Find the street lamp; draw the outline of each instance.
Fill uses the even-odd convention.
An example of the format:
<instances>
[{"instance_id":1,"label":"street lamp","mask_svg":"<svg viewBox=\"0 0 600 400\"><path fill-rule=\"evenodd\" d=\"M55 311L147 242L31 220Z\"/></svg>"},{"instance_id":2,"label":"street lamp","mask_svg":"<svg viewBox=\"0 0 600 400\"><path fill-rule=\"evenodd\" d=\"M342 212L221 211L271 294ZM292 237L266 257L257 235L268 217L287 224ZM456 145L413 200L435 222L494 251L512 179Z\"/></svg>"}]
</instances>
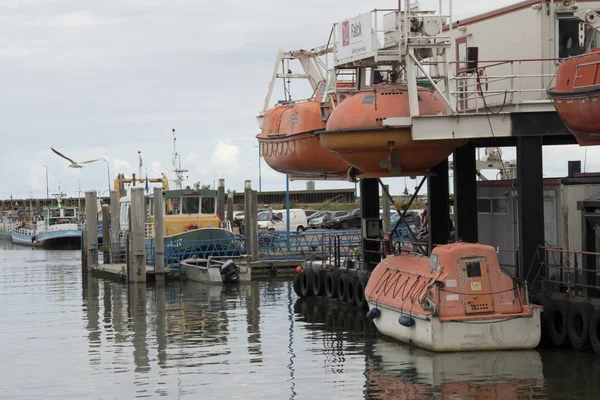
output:
<instances>
[{"instance_id":1,"label":"street lamp","mask_svg":"<svg viewBox=\"0 0 600 400\"><path fill-rule=\"evenodd\" d=\"M106 162L107 168L107 173L108 185L108 189L109 195L111 190L110 179L110 172L109 163L107 159L103 157L103 161Z\"/></svg>"},{"instance_id":2,"label":"street lamp","mask_svg":"<svg viewBox=\"0 0 600 400\"><path fill-rule=\"evenodd\" d=\"M49 193L48 176L48 169L46 165L44 165L44 167L46 171L46 181L47 197L47 201L49 198Z\"/></svg>"}]
</instances>

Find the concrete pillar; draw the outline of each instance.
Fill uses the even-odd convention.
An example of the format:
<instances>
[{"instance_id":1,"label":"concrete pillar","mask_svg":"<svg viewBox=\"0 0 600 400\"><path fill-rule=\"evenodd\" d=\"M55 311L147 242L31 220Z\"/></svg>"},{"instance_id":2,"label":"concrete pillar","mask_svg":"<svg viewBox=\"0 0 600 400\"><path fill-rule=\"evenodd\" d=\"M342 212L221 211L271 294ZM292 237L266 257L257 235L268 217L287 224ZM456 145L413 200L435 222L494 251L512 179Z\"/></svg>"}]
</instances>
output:
<instances>
[{"instance_id":1,"label":"concrete pillar","mask_svg":"<svg viewBox=\"0 0 600 400\"><path fill-rule=\"evenodd\" d=\"M110 248L111 244L110 235L110 212L109 205L105 204L102 207L102 225L103 245L104 249L103 254L103 261L106 265L110 263Z\"/></svg>"},{"instance_id":2,"label":"concrete pillar","mask_svg":"<svg viewBox=\"0 0 600 400\"><path fill-rule=\"evenodd\" d=\"M379 182L376 178L360 179L360 182L361 222L363 239L363 246L362 246L364 265L365 269L372 270L381 260L379 253L379 242L367 239L378 239L380 235L379 229L371 230L369 226L376 221L380 221L379 206Z\"/></svg>"},{"instance_id":3,"label":"concrete pillar","mask_svg":"<svg viewBox=\"0 0 600 400\"><path fill-rule=\"evenodd\" d=\"M217 209L218 215L221 221L225 221L225 180L223 179L219 179L218 188L218 200Z\"/></svg>"},{"instance_id":4,"label":"concrete pillar","mask_svg":"<svg viewBox=\"0 0 600 400\"><path fill-rule=\"evenodd\" d=\"M390 212L391 204L390 199L387 193L389 193L389 185L384 185L386 189L382 195L383 221L383 231L389 234L392 228L390 226L390 221L391 217Z\"/></svg>"},{"instance_id":5,"label":"concrete pillar","mask_svg":"<svg viewBox=\"0 0 600 400\"><path fill-rule=\"evenodd\" d=\"M259 261L258 236L257 206L258 198L258 192L254 190L251 193L249 210L250 208L248 223L249 223L248 230L250 237L250 249L252 256L253 261Z\"/></svg>"},{"instance_id":6,"label":"concrete pillar","mask_svg":"<svg viewBox=\"0 0 600 400\"><path fill-rule=\"evenodd\" d=\"M433 174L428 177L428 228L429 234L428 251L431 255L434 245L444 244L448 243L450 228L449 223L450 219L449 214L449 186L448 161L446 159L429 170Z\"/></svg>"},{"instance_id":7,"label":"concrete pillar","mask_svg":"<svg viewBox=\"0 0 600 400\"><path fill-rule=\"evenodd\" d=\"M90 269L91 265L98 264L97 258L98 254L96 251L98 243L98 232L97 210L96 206L97 202L97 195L96 191L86 191L85 195L86 205L86 244L87 252L88 270Z\"/></svg>"},{"instance_id":8,"label":"concrete pillar","mask_svg":"<svg viewBox=\"0 0 600 400\"><path fill-rule=\"evenodd\" d=\"M154 188L154 199L153 203L154 211L154 233L155 255L155 271L158 273L164 273L164 232L165 234L164 225L164 201L162 188Z\"/></svg>"},{"instance_id":9,"label":"concrete pillar","mask_svg":"<svg viewBox=\"0 0 600 400\"><path fill-rule=\"evenodd\" d=\"M249 226L251 226L250 222L251 220L251 215L250 209L252 189L250 180L246 180L244 188L244 212L243 229L242 233L246 239L245 242L245 247L249 249L251 248Z\"/></svg>"},{"instance_id":10,"label":"concrete pillar","mask_svg":"<svg viewBox=\"0 0 600 400\"><path fill-rule=\"evenodd\" d=\"M115 250L118 248L119 242L120 225L119 218L119 202L118 193L115 191L110 191L110 218L111 216L110 224L111 228L110 237L110 241L111 245Z\"/></svg>"},{"instance_id":11,"label":"concrete pillar","mask_svg":"<svg viewBox=\"0 0 600 400\"><path fill-rule=\"evenodd\" d=\"M131 248L129 277L131 283L138 283L146 281L146 260L145 237L145 221L146 214L144 196L144 188L140 186L132 188L131 193L131 210L130 215L131 227L130 236Z\"/></svg>"},{"instance_id":12,"label":"concrete pillar","mask_svg":"<svg viewBox=\"0 0 600 400\"><path fill-rule=\"evenodd\" d=\"M517 138L517 176L519 231L519 278L528 279L530 283L538 274L541 267L540 258L534 261L538 246L544 244L544 216L542 140L541 136L523 136ZM538 286L542 279L538 279ZM533 287L529 289L535 291Z\"/></svg>"},{"instance_id":13,"label":"concrete pillar","mask_svg":"<svg viewBox=\"0 0 600 400\"><path fill-rule=\"evenodd\" d=\"M477 197L475 145L469 143L464 146L457 149L454 153L453 159L454 165L454 189L455 193L454 200L455 224L455 239L475 244L478 240Z\"/></svg>"},{"instance_id":14,"label":"concrete pillar","mask_svg":"<svg viewBox=\"0 0 600 400\"><path fill-rule=\"evenodd\" d=\"M227 196L227 220L231 222L232 225L233 223L233 209L234 205L233 200L233 192L229 192Z\"/></svg>"}]
</instances>

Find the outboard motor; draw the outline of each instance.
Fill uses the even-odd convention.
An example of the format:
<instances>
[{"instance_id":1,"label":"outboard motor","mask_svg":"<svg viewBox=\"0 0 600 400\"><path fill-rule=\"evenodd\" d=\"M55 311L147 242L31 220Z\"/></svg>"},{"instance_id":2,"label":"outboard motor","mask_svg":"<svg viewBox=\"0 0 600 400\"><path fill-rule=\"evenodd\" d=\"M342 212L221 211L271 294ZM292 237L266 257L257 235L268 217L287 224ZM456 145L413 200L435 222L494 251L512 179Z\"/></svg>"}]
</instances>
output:
<instances>
[{"instance_id":1,"label":"outboard motor","mask_svg":"<svg viewBox=\"0 0 600 400\"><path fill-rule=\"evenodd\" d=\"M238 282L239 279L240 269L234 262L233 260L228 260L222 264L220 268L220 272L224 282Z\"/></svg>"}]
</instances>

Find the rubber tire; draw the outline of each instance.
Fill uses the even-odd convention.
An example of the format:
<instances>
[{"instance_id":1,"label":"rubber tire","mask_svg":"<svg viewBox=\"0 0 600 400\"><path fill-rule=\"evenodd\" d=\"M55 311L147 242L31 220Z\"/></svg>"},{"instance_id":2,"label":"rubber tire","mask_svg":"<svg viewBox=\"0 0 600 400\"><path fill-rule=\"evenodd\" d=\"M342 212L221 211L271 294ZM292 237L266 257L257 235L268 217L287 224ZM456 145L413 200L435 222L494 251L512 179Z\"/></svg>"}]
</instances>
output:
<instances>
[{"instance_id":1,"label":"rubber tire","mask_svg":"<svg viewBox=\"0 0 600 400\"><path fill-rule=\"evenodd\" d=\"M341 301L346 301L346 289L347 275L343 274L342 274L338 277L337 284L337 289L338 299Z\"/></svg>"},{"instance_id":2,"label":"rubber tire","mask_svg":"<svg viewBox=\"0 0 600 400\"><path fill-rule=\"evenodd\" d=\"M555 346L562 346L567 342L568 334L568 316L570 307L570 303L564 300L554 301L555 300L549 302L548 311L549 309L548 322L548 327L552 344Z\"/></svg>"},{"instance_id":3,"label":"rubber tire","mask_svg":"<svg viewBox=\"0 0 600 400\"><path fill-rule=\"evenodd\" d=\"M355 300L355 288L358 280L358 276L350 276L346 281L346 297L345 299L348 304L352 305L356 305Z\"/></svg>"},{"instance_id":4,"label":"rubber tire","mask_svg":"<svg viewBox=\"0 0 600 400\"><path fill-rule=\"evenodd\" d=\"M368 303L365 296L366 280L364 279L357 279L355 286L354 298L356 306L360 309L364 310L368 309Z\"/></svg>"},{"instance_id":5,"label":"rubber tire","mask_svg":"<svg viewBox=\"0 0 600 400\"><path fill-rule=\"evenodd\" d=\"M567 324L569 340L575 349L583 349L589 342L589 331L591 317L594 311L594 307L588 303L579 303L572 305L568 315L568 320Z\"/></svg>"},{"instance_id":6,"label":"rubber tire","mask_svg":"<svg viewBox=\"0 0 600 400\"><path fill-rule=\"evenodd\" d=\"M310 270L304 270L304 271L300 273L301 277L300 282L300 291L303 297L310 297L313 295L312 282L314 278L314 273Z\"/></svg>"},{"instance_id":7,"label":"rubber tire","mask_svg":"<svg viewBox=\"0 0 600 400\"><path fill-rule=\"evenodd\" d=\"M589 336L590 342L594 351L598 354L600 354L600 310L595 310L590 319L589 328Z\"/></svg>"},{"instance_id":8,"label":"rubber tire","mask_svg":"<svg viewBox=\"0 0 600 400\"><path fill-rule=\"evenodd\" d=\"M337 298L337 281L336 276L335 274L331 272L327 272L325 278L325 293L327 297L332 298L332 299Z\"/></svg>"},{"instance_id":9,"label":"rubber tire","mask_svg":"<svg viewBox=\"0 0 600 400\"><path fill-rule=\"evenodd\" d=\"M298 297L303 297L300 288L300 277L301 273L298 273L295 277L293 283L293 287L294 291Z\"/></svg>"},{"instance_id":10,"label":"rubber tire","mask_svg":"<svg viewBox=\"0 0 600 400\"><path fill-rule=\"evenodd\" d=\"M296 231L297 233L304 232L305 230L303 226L298 226Z\"/></svg>"},{"instance_id":11,"label":"rubber tire","mask_svg":"<svg viewBox=\"0 0 600 400\"><path fill-rule=\"evenodd\" d=\"M325 271L321 269L315 271L313 271L312 290L315 296L321 296L325 295Z\"/></svg>"},{"instance_id":12,"label":"rubber tire","mask_svg":"<svg viewBox=\"0 0 600 400\"><path fill-rule=\"evenodd\" d=\"M347 221L343 221L341 225L342 230L348 230L349 228L349 223Z\"/></svg>"}]
</instances>

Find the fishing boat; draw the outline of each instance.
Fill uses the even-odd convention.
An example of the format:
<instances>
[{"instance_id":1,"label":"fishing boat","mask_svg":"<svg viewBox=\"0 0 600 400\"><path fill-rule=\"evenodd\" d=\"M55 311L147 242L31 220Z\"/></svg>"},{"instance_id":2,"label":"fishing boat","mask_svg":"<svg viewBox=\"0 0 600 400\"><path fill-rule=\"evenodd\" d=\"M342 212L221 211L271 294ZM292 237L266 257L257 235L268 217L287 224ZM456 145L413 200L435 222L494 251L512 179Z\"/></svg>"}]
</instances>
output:
<instances>
[{"instance_id":1,"label":"fishing boat","mask_svg":"<svg viewBox=\"0 0 600 400\"><path fill-rule=\"evenodd\" d=\"M238 266L234 260L230 259L222 259L210 257L204 259L194 257L180 261L181 267L184 272L187 279L192 281L215 284L237 283L250 281L250 272L251 270L247 264L242 267Z\"/></svg>"},{"instance_id":2,"label":"fishing boat","mask_svg":"<svg viewBox=\"0 0 600 400\"><path fill-rule=\"evenodd\" d=\"M276 171L290 175L292 179L323 179L346 180L349 167L339 156L323 148L315 132L325 129L325 122L336 102L342 101L347 95L332 96L326 101L322 101L325 90L325 76L318 61L318 57L327 54L332 49L320 48L309 51L280 52L278 56L272 81L271 81L264 109L258 116L259 125L261 132L257 136L262 156L267 164ZM280 77L284 79L296 78L308 79L313 95L308 99L294 102L286 94L286 99L277 103L274 107L268 108L275 80ZM289 60L298 60L305 74L292 74L289 65ZM285 61L288 62L288 69L282 73L278 73L279 65Z\"/></svg>"},{"instance_id":3,"label":"fishing boat","mask_svg":"<svg viewBox=\"0 0 600 400\"><path fill-rule=\"evenodd\" d=\"M386 337L435 351L504 350L513 349L533 349L539 344L541 333L540 319L542 308L528 303L527 289L524 285L501 270L495 248L479 244L455 243L436 247L430 257L411 254L402 254L388 257L376 266L365 289L365 296L370 309L367 316L373 320L380 333Z\"/></svg>"},{"instance_id":4,"label":"fishing boat","mask_svg":"<svg viewBox=\"0 0 600 400\"><path fill-rule=\"evenodd\" d=\"M586 53L562 60L557 70L555 85L547 91L548 95L552 100L555 108L563 123L576 138L580 146L600 145L600 48L591 48ZM582 11L574 13L576 17L598 32L600 25L600 15L593 11Z\"/></svg>"},{"instance_id":5,"label":"fishing boat","mask_svg":"<svg viewBox=\"0 0 600 400\"><path fill-rule=\"evenodd\" d=\"M408 93L406 84L390 83L376 83L370 88L358 91L335 108L328 119L325 130L319 133L320 141L324 148L336 154L354 168L350 175L359 178L428 175L427 170L445 159L457 148L465 144L467 140L438 140L416 141L412 138L410 121L405 127L400 126L388 127L384 126L384 119L410 116ZM428 88L419 87L418 91L420 115L445 115L448 107L438 93Z\"/></svg>"},{"instance_id":6,"label":"fishing boat","mask_svg":"<svg viewBox=\"0 0 600 400\"><path fill-rule=\"evenodd\" d=\"M14 224L11 228L11 239L14 243L51 249L74 249L81 248L81 243L82 231L77 207L73 206L64 206L62 203L62 198L58 196L58 205L44 207L41 215L37 217L30 214L24 219Z\"/></svg>"}]
</instances>

